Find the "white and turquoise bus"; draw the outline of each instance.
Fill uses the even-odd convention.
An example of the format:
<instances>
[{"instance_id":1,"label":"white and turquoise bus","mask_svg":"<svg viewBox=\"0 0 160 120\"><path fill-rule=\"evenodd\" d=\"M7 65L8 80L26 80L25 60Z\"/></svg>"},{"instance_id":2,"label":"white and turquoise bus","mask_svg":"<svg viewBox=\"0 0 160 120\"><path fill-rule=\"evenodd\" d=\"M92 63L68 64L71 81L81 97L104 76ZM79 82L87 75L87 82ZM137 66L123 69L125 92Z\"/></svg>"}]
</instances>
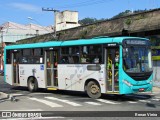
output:
<instances>
[{"instance_id":1,"label":"white and turquoise bus","mask_svg":"<svg viewBox=\"0 0 160 120\"><path fill-rule=\"evenodd\" d=\"M46 88L49 90L62 90L85 91L92 98L99 98L102 93L107 94L126 94L139 92L152 91L152 83L153 75L151 53L150 43L148 39L135 37L98 37L92 39L64 41L56 41L39 43L14 45L10 46L6 46L4 50L4 57L5 71L4 73L5 81L11 85L16 86L24 86L28 87L29 91L35 91L39 88Z\"/></svg>"}]
</instances>

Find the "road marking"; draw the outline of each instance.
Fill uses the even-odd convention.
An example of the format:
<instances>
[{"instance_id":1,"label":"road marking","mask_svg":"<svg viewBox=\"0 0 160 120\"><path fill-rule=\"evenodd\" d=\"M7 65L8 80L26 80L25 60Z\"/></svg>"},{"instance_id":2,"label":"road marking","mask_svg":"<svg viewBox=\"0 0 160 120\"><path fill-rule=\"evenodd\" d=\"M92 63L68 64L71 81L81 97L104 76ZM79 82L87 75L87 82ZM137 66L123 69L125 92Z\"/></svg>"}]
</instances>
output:
<instances>
[{"instance_id":1,"label":"road marking","mask_svg":"<svg viewBox=\"0 0 160 120\"><path fill-rule=\"evenodd\" d=\"M128 101L128 102L133 104L138 103L133 101Z\"/></svg>"},{"instance_id":2,"label":"road marking","mask_svg":"<svg viewBox=\"0 0 160 120\"><path fill-rule=\"evenodd\" d=\"M63 107L63 106L49 101L35 98L29 98L29 99L37 101L47 105L51 107Z\"/></svg>"},{"instance_id":3,"label":"road marking","mask_svg":"<svg viewBox=\"0 0 160 120\"><path fill-rule=\"evenodd\" d=\"M102 104L94 102L85 102L85 103L93 105L102 105Z\"/></svg>"},{"instance_id":4,"label":"road marking","mask_svg":"<svg viewBox=\"0 0 160 120\"><path fill-rule=\"evenodd\" d=\"M98 101L109 104L121 104L119 103L118 103L106 100L102 99L95 99Z\"/></svg>"},{"instance_id":5,"label":"road marking","mask_svg":"<svg viewBox=\"0 0 160 120\"><path fill-rule=\"evenodd\" d=\"M64 100L53 97L44 97L47 99L59 101L65 103L66 103L73 106L83 106L74 102L72 102L68 100Z\"/></svg>"},{"instance_id":6,"label":"road marking","mask_svg":"<svg viewBox=\"0 0 160 120\"><path fill-rule=\"evenodd\" d=\"M150 103L152 101L144 100L138 100L138 101L143 102L147 103L146 102Z\"/></svg>"},{"instance_id":7,"label":"road marking","mask_svg":"<svg viewBox=\"0 0 160 120\"><path fill-rule=\"evenodd\" d=\"M11 96L21 96L25 94L23 94L8 94Z\"/></svg>"},{"instance_id":8,"label":"road marking","mask_svg":"<svg viewBox=\"0 0 160 120\"><path fill-rule=\"evenodd\" d=\"M150 99L156 101L160 101L160 99Z\"/></svg>"},{"instance_id":9,"label":"road marking","mask_svg":"<svg viewBox=\"0 0 160 120\"><path fill-rule=\"evenodd\" d=\"M31 93L31 95L46 95L51 94L53 93Z\"/></svg>"},{"instance_id":10,"label":"road marking","mask_svg":"<svg viewBox=\"0 0 160 120\"><path fill-rule=\"evenodd\" d=\"M160 99L160 97L156 97L154 98Z\"/></svg>"}]
</instances>

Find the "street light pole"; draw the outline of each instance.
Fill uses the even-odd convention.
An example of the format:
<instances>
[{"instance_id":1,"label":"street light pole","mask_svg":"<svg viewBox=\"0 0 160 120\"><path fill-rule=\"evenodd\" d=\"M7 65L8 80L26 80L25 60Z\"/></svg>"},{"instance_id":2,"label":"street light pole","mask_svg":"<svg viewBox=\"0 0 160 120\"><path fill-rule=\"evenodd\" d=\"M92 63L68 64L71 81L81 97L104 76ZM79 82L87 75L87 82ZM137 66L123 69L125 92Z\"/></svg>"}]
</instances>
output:
<instances>
[{"instance_id":1,"label":"street light pole","mask_svg":"<svg viewBox=\"0 0 160 120\"><path fill-rule=\"evenodd\" d=\"M54 38L55 38L57 37L52 34L51 33L49 30L44 27L42 27L45 31L49 32L50 35ZM36 20L31 17L27 17L28 19L34 21L40 25L40 23Z\"/></svg>"}]
</instances>

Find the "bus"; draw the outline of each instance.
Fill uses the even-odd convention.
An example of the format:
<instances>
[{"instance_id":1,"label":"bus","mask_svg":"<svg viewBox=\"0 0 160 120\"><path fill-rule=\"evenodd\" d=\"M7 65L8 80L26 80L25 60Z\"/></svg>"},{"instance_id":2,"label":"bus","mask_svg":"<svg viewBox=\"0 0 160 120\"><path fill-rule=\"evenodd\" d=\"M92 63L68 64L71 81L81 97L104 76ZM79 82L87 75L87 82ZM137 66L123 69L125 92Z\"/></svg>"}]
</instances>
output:
<instances>
[{"instance_id":1,"label":"bus","mask_svg":"<svg viewBox=\"0 0 160 120\"><path fill-rule=\"evenodd\" d=\"M44 88L50 90L60 90L79 91L83 91L87 93L89 97L94 98L99 98L103 94L121 94L119 95L141 92L152 91L153 82L153 72L151 54L151 48L149 40L145 38L133 37L96 37L91 39L85 39L62 41L54 41L38 43L26 44L20 44L16 45L6 46L4 50L4 77L5 81L11 85L16 86L23 86L28 87L29 91L33 92L38 90L38 88Z\"/></svg>"}]
</instances>

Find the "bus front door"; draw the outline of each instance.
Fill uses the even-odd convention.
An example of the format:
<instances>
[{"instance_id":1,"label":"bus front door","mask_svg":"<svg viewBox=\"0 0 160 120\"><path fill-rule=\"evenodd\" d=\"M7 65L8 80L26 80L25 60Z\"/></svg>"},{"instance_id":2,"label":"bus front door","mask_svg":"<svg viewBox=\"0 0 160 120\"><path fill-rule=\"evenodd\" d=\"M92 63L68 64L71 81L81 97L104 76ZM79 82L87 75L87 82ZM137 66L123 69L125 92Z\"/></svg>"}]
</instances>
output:
<instances>
[{"instance_id":1,"label":"bus front door","mask_svg":"<svg viewBox=\"0 0 160 120\"><path fill-rule=\"evenodd\" d=\"M58 51L56 50L47 50L45 53L45 57L46 61L45 59L46 69L46 86L49 87L58 87L58 76L57 69L58 55Z\"/></svg>"},{"instance_id":2,"label":"bus front door","mask_svg":"<svg viewBox=\"0 0 160 120\"><path fill-rule=\"evenodd\" d=\"M13 77L12 81L13 79L13 85L19 85L19 54L21 54L17 51L16 51L12 53L12 69L13 67L12 71L13 69L13 74L12 79Z\"/></svg>"},{"instance_id":3,"label":"bus front door","mask_svg":"<svg viewBox=\"0 0 160 120\"><path fill-rule=\"evenodd\" d=\"M106 54L105 60L106 58L105 62L106 60L106 69L107 77L106 75L107 79L107 87L106 85L107 89L107 92L110 93L118 93L119 91L119 79L118 81L119 77L119 47L115 47L117 48L107 48L105 51L105 56Z\"/></svg>"}]
</instances>

